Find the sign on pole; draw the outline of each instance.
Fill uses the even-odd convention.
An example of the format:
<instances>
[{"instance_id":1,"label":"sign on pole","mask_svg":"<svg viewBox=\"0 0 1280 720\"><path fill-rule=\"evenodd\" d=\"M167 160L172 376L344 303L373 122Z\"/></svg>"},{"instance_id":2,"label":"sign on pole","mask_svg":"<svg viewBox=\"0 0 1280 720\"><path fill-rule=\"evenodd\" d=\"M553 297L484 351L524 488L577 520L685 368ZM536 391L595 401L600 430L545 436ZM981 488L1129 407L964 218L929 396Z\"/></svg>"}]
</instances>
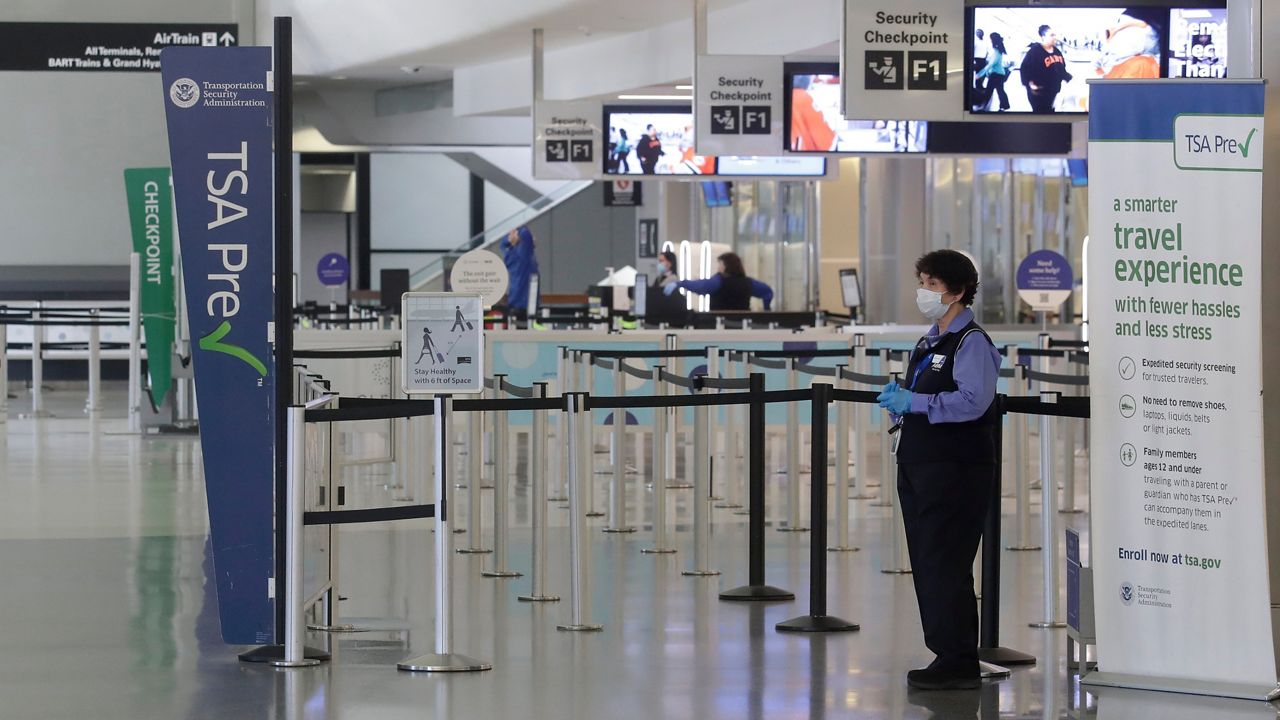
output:
<instances>
[{"instance_id":1,"label":"sign on pole","mask_svg":"<svg viewBox=\"0 0 1280 720\"><path fill-rule=\"evenodd\" d=\"M843 88L845 118L862 120L962 120L964 107L964 3L947 0L900 0L872 2L845 0Z\"/></svg>"},{"instance_id":2,"label":"sign on pole","mask_svg":"<svg viewBox=\"0 0 1280 720\"><path fill-rule=\"evenodd\" d=\"M1092 83L1089 125L1091 460L1093 483L1092 546L1099 671L1084 682L1260 698L1276 689L1263 458L1262 375L1262 240L1264 87L1261 81L1100 81Z\"/></svg>"},{"instance_id":3,"label":"sign on pole","mask_svg":"<svg viewBox=\"0 0 1280 720\"><path fill-rule=\"evenodd\" d=\"M475 294L480 295L486 309L493 306L506 294L509 284L509 273L502 258L489 250L478 248L464 254L456 260L449 272L450 290L454 292Z\"/></svg>"},{"instance_id":4,"label":"sign on pole","mask_svg":"<svg viewBox=\"0 0 1280 720\"><path fill-rule=\"evenodd\" d=\"M783 58L779 56L700 55L696 59L696 126L695 149L701 155L753 156L777 156L784 146L783 135Z\"/></svg>"},{"instance_id":5,"label":"sign on pole","mask_svg":"<svg viewBox=\"0 0 1280 720\"><path fill-rule=\"evenodd\" d=\"M133 248L141 257L139 284L140 292L140 312L148 354L147 362L151 396L155 406L161 406L172 383L171 365L176 327L176 308L175 304L172 195L169 168L136 168L123 171L132 232Z\"/></svg>"},{"instance_id":6,"label":"sign on pole","mask_svg":"<svg viewBox=\"0 0 1280 720\"><path fill-rule=\"evenodd\" d=\"M484 390L483 299L479 294L448 293L406 293L403 297L402 317L403 321L402 347L403 389L406 394L461 393L479 393Z\"/></svg>"},{"instance_id":7,"label":"sign on pole","mask_svg":"<svg viewBox=\"0 0 1280 720\"><path fill-rule=\"evenodd\" d=\"M317 266L317 277L322 284L328 287L334 287L346 284L350 276L350 264L346 257L339 253L328 253L319 260Z\"/></svg>"},{"instance_id":8,"label":"sign on pole","mask_svg":"<svg viewBox=\"0 0 1280 720\"><path fill-rule=\"evenodd\" d=\"M1033 310L1040 312L1049 312L1057 310L1071 295L1074 281L1072 269L1067 259L1059 253L1049 250L1038 250L1029 254L1019 265L1016 275L1016 288L1021 299L1029 304Z\"/></svg>"},{"instance_id":9,"label":"sign on pole","mask_svg":"<svg viewBox=\"0 0 1280 720\"><path fill-rule=\"evenodd\" d=\"M272 96L268 86L272 62L270 47L238 48L169 48L162 53L162 74L184 280L191 336L198 339L192 350L211 535L223 638L230 644L260 644L276 641L272 593L274 573L274 387L281 379L273 375L273 199Z\"/></svg>"},{"instance_id":10,"label":"sign on pole","mask_svg":"<svg viewBox=\"0 0 1280 720\"><path fill-rule=\"evenodd\" d=\"M604 148L601 127L603 109L601 103L589 101L539 101L534 103L534 177L540 179L593 179L601 174Z\"/></svg>"}]
</instances>

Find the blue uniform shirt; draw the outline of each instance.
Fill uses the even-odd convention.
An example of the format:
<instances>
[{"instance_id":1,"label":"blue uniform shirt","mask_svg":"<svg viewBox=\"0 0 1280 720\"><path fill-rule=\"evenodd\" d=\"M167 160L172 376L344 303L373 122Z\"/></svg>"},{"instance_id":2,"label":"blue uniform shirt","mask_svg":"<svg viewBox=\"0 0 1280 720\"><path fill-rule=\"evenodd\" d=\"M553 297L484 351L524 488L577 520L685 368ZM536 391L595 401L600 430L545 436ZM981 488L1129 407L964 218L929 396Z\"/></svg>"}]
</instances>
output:
<instances>
[{"instance_id":1,"label":"blue uniform shirt","mask_svg":"<svg viewBox=\"0 0 1280 720\"><path fill-rule=\"evenodd\" d=\"M983 415L995 399L999 370L1002 358L998 350L981 333L972 333L956 350L953 361L953 377L958 387L956 391L931 394L913 393L909 412L927 415L930 424L974 421ZM975 319L971 309L966 308L950 324L943 333L935 324L922 340L926 349L935 346L944 335L960 331Z\"/></svg>"}]
</instances>

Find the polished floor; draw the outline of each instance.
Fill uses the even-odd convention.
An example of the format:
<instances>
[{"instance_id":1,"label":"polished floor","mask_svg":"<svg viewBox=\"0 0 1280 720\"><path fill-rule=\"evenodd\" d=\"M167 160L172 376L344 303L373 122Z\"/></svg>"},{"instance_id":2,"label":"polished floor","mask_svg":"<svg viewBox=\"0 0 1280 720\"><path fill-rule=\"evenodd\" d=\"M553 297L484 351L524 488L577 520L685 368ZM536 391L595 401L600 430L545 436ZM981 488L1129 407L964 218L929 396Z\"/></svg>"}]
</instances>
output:
<instances>
[{"instance_id":1,"label":"polished floor","mask_svg":"<svg viewBox=\"0 0 1280 720\"><path fill-rule=\"evenodd\" d=\"M85 419L82 393L66 388L49 395L52 419L22 419L29 402L20 390L0 431L0 613L0 719L318 718L558 718L1276 718L1270 705L1128 691L1083 692L1065 665L1065 631L1028 628L1041 614L1040 552L1004 552L1002 644L1036 654L1039 663L972 693L908 692L903 674L931 659L922 644L910 576L882 574L886 510L863 500L853 503L855 553L829 554L830 613L862 624L859 632L816 637L779 634L773 625L804 612L808 601L808 535L768 532L768 580L797 592L795 602L745 606L717 601L718 590L745 582L746 518L716 510L712 559L723 575L696 579L679 574L689 563L688 509L676 494L678 555L640 555L650 536L592 534L589 612L604 631L579 635L555 630L569 616L566 511L552 503L548 588L566 601L532 606L515 600L530 587L528 577L500 581L479 576L490 555L456 557L456 650L494 663L493 671L459 675L412 675L395 670L396 661L432 650L431 531L425 521L347 527L341 533L341 616L364 632L310 636L311 644L332 647L333 661L317 668L287 671L240 663L219 638L198 443L194 438L125 435L122 388L111 386L102 418ZM511 565L529 568L528 489L515 484ZM1059 518L1083 525L1084 515ZM770 501L781 494L774 479Z\"/></svg>"}]
</instances>

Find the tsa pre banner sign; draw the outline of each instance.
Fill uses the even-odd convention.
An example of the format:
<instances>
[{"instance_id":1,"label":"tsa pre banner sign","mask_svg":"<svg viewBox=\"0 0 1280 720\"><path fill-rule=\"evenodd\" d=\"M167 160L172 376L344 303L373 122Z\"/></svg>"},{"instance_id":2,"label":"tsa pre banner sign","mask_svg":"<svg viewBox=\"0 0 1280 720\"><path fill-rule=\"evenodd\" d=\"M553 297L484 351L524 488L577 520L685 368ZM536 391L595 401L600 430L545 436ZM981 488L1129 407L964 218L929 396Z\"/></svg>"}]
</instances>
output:
<instances>
[{"instance_id":1,"label":"tsa pre banner sign","mask_svg":"<svg viewBox=\"0 0 1280 720\"><path fill-rule=\"evenodd\" d=\"M273 643L276 637L270 587L273 574L274 440L272 354L269 333L273 314L272 171L271 94L268 87L271 58L270 47L175 48L162 51L162 75L184 277L193 347L194 378L200 411L200 429L223 640L233 644Z\"/></svg>"},{"instance_id":2,"label":"tsa pre banner sign","mask_svg":"<svg viewBox=\"0 0 1280 720\"><path fill-rule=\"evenodd\" d=\"M1100 683L1185 690L1188 680L1215 694L1257 697L1276 687L1276 668L1272 641L1264 490L1261 385L1263 85L1258 81L1100 81L1092 83L1089 128L1091 447L1094 582Z\"/></svg>"}]
</instances>

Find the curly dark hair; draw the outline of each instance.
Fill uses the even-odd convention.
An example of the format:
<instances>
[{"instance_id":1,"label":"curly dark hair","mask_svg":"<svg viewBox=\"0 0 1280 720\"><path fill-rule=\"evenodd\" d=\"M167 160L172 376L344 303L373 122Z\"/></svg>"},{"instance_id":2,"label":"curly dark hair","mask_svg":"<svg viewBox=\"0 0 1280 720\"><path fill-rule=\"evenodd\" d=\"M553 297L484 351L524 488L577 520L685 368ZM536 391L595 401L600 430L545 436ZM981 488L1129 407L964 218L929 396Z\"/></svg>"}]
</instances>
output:
<instances>
[{"instance_id":1,"label":"curly dark hair","mask_svg":"<svg viewBox=\"0 0 1280 720\"><path fill-rule=\"evenodd\" d=\"M918 259L915 265L916 275L926 274L941 281L950 293L962 295L958 302L967 307L972 305L979 286L978 273L971 260L964 254L954 250L944 249L930 252Z\"/></svg>"}]
</instances>

